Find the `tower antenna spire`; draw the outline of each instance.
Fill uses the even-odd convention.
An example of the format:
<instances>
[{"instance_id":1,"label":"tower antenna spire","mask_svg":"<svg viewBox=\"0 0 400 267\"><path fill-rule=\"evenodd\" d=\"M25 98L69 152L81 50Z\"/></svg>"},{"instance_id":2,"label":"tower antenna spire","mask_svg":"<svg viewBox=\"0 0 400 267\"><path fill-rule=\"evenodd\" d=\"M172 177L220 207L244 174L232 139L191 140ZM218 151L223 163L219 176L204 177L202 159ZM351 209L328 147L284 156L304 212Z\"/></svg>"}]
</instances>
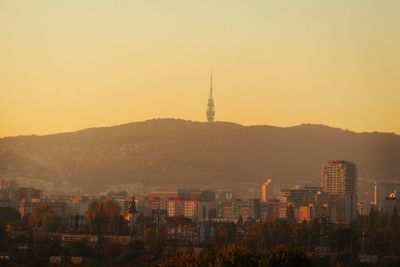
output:
<instances>
[{"instance_id":1,"label":"tower antenna spire","mask_svg":"<svg viewBox=\"0 0 400 267\"><path fill-rule=\"evenodd\" d=\"M213 78L212 76L213 74L211 69L210 78L210 92L209 99L213 99L213 83L212 85L213 81L212 78Z\"/></svg>"},{"instance_id":2,"label":"tower antenna spire","mask_svg":"<svg viewBox=\"0 0 400 267\"><path fill-rule=\"evenodd\" d=\"M208 102L207 108L207 112L206 113L208 122L213 122L214 120L215 114L215 110L213 94L213 82L212 78L213 78L212 70L211 69L210 80L210 90Z\"/></svg>"}]
</instances>

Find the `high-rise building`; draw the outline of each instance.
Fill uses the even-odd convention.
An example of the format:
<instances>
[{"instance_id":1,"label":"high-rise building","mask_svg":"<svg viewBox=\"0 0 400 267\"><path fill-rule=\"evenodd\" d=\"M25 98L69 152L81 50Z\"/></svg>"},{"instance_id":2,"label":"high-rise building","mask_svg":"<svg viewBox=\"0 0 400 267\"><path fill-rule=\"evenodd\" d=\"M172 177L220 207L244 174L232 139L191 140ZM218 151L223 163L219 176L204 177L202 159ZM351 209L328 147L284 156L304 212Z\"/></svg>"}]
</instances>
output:
<instances>
[{"instance_id":1,"label":"high-rise building","mask_svg":"<svg viewBox=\"0 0 400 267\"><path fill-rule=\"evenodd\" d=\"M391 203L390 199L388 200L387 198L391 193L396 192L400 192L400 184L398 183L377 182L375 182L374 185L374 203L377 209L388 213L393 212L390 210L391 206L390 202Z\"/></svg>"},{"instance_id":2,"label":"high-rise building","mask_svg":"<svg viewBox=\"0 0 400 267\"><path fill-rule=\"evenodd\" d=\"M344 198L345 205L344 206L344 219L346 223L350 222L356 218L357 214L357 169L355 163L350 161L338 160L330 161L323 165L322 178L322 187L325 192L330 195L340 196Z\"/></svg>"},{"instance_id":3,"label":"high-rise building","mask_svg":"<svg viewBox=\"0 0 400 267\"><path fill-rule=\"evenodd\" d=\"M386 201L384 207L384 212L385 212L390 216L394 215L396 211L396 215L399 215L400 199L400 194L396 191L395 191L391 193L386 197Z\"/></svg>"},{"instance_id":4,"label":"high-rise building","mask_svg":"<svg viewBox=\"0 0 400 267\"><path fill-rule=\"evenodd\" d=\"M268 200L273 198L273 190L272 179L268 178L267 178L265 182L262 184L261 189L261 202L266 203L264 202L268 202Z\"/></svg>"},{"instance_id":5,"label":"high-rise building","mask_svg":"<svg viewBox=\"0 0 400 267\"><path fill-rule=\"evenodd\" d=\"M214 121L215 113L215 109L213 95L212 78L212 74L210 77L210 91L207 108L207 112L206 113L208 122L212 122Z\"/></svg>"},{"instance_id":6,"label":"high-rise building","mask_svg":"<svg viewBox=\"0 0 400 267\"><path fill-rule=\"evenodd\" d=\"M341 160L337 160L335 161L330 161L323 166L323 170L322 187L325 192L329 194L341 195L348 194L355 194L357 191L357 171L356 166L354 162Z\"/></svg>"}]
</instances>

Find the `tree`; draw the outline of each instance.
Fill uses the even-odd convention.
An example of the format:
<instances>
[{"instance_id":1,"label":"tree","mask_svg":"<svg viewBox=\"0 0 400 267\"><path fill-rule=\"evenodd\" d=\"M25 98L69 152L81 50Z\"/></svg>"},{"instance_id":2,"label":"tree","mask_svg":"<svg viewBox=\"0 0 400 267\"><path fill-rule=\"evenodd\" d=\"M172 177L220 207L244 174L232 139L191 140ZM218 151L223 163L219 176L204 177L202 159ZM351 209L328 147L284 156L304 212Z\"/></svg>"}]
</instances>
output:
<instances>
[{"instance_id":1,"label":"tree","mask_svg":"<svg viewBox=\"0 0 400 267\"><path fill-rule=\"evenodd\" d=\"M144 230L143 239L144 237L144 242L147 246L151 246L151 247L155 245L157 241L157 238L155 229L151 228L147 228Z\"/></svg>"},{"instance_id":2,"label":"tree","mask_svg":"<svg viewBox=\"0 0 400 267\"><path fill-rule=\"evenodd\" d=\"M297 249L289 248L283 245L280 245L261 257L260 265L258 266L269 267L277 266L284 267L306 267L310 266L310 261L305 254L301 251Z\"/></svg>"},{"instance_id":3,"label":"tree","mask_svg":"<svg viewBox=\"0 0 400 267\"><path fill-rule=\"evenodd\" d=\"M129 266L135 266L139 265L140 266L139 264L135 264L137 263L139 259L137 259L145 253L144 245L143 241L138 240L134 240L130 242L127 245L122 247L120 251L119 257L116 257L116 260L113 262L119 265L123 265L132 264Z\"/></svg>"},{"instance_id":4,"label":"tree","mask_svg":"<svg viewBox=\"0 0 400 267\"><path fill-rule=\"evenodd\" d=\"M294 209L292 205L289 205L287 208L286 215L286 219L287 217L288 222L293 223L295 223L296 222L295 213Z\"/></svg>"},{"instance_id":5,"label":"tree","mask_svg":"<svg viewBox=\"0 0 400 267\"><path fill-rule=\"evenodd\" d=\"M18 222L20 218L20 214L16 209L8 207L0 207L0 227L4 227L9 224L14 224Z\"/></svg>"},{"instance_id":6,"label":"tree","mask_svg":"<svg viewBox=\"0 0 400 267\"><path fill-rule=\"evenodd\" d=\"M95 250L94 252L93 248L89 247L85 241L81 240L82 241L73 242L68 244L66 248L68 256L72 256L89 257L93 257L95 254Z\"/></svg>"},{"instance_id":7,"label":"tree","mask_svg":"<svg viewBox=\"0 0 400 267\"><path fill-rule=\"evenodd\" d=\"M245 246L232 244L222 248L218 250L215 262L215 266L224 266L229 267L240 266L244 267L249 266L249 267L258 265L259 261L257 254L251 251Z\"/></svg>"},{"instance_id":8,"label":"tree","mask_svg":"<svg viewBox=\"0 0 400 267\"><path fill-rule=\"evenodd\" d=\"M232 267L236 266L247 267L258 266L259 260L259 256L256 252L251 250L245 246L235 244L231 244L218 249L206 249L202 250L199 254L191 253L184 253L179 255L166 258L162 260L159 266L163 267L182 266L182 267L187 266L200 267L205 266Z\"/></svg>"},{"instance_id":9,"label":"tree","mask_svg":"<svg viewBox=\"0 0 400 267\"><path fill-rule=\"evenodd\" d=\"M104 201L93 201L90 203L85 217L86 221L86 226L89 231L96 234L103 234L107 233L112 234L119 234L128 231L128 224L120 214L120 206L112 200L108 199Z\"/></svg>"},{"instance_id":10,"label":"tree","mask_svg":"<svg viewBox=\"0 0 400 267\"><path fill-rule=\"evenodd\" d=\"M45 205L37 207L34 208L32 212L29 216L28 218L28 222L30 227L36 227L41 228L46 231L49 232L60 231L63 226L63 221L61 217L57 215L51 207L46 204Z\"/></svg>"},{"instance_id":11,"label":"tree","mask_svg":"<svg viewBox=\"0 0 400 267\"><path fill-rule=\"evenodd\" d=\"M244 241L250 246L256 247L259 248L265 248L267 244L270 235L269 233L268 224L264 222L258 222L254 224L246 231L244 238Z\"/></svg>"},{"instance_id":12,"label":"tree","mask_svg":"<svg viewBox=\"0 0 400 267\"><path fill-rule=\"evenodd\" d=\"M336 244L335 250L339 251L343 251L347 248L348 248L355 253L358 249L359 245L357 236L353 228L349 227L343 227L342 225L338 225L331 233L329 239L334 242L335 246Z\"/></svg>"},{"instance_id":13,"label":"tree","mask_svg":"<svg viewBox=\"0 0 400 267\"><path fill-rule=\"evenodd\" d=\"M268 223L268 226L270 230L270 240L269 244L271 245L284 244L292 243L294 241L293 238L292 228L288 221L284 219L276 219Z\"/></svg>"},{"instance_id":14,"label":"tree","mask_svg":"<svg viewBox=\"0 0 400 267\"><path fill-rule=\"evenodd\" d=\"M226 244L234 242L236 237L236 228L235 224L231 223L222 223L224 224L220 224L217 229L217 237L219 241L223 244Z\"/></svg>"},{"instance_id":15,"label":"tree","mask_svg":"<svg viewBox=\"0 0 400 267\"><path fill-rule=\"evenodd\" d=\"M393 213L390 219L390 223L392 228L394 229L398 229L399 217L398 210L397 206L394 206L393 211Z\"/></svg>"}]
</instances>

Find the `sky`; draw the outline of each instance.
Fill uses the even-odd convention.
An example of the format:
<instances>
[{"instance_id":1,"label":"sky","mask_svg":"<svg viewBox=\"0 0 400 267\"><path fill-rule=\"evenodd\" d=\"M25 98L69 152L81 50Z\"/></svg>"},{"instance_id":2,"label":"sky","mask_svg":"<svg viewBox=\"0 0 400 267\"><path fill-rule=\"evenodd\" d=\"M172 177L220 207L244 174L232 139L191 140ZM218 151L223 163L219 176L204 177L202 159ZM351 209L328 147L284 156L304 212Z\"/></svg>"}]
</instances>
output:
<instances>
[{"instance_id":1,"label":"sky","mask_svg":"<svg viewBox=\"0 0 400 267\"><path fill-rule=\"evenodd\" d=\"M77 130L90 127L107 126L155 118L178 118L205 122L210 73L212 69L216 114L216 120L237 122L246 125L264 124L287 127L304 123L322 124L362 132L367 131L400 132L400 0L377 1L367 0L304 1L232 0L134 0L105 1L101 0L39 1L0 0L0 137L31 134L45 134Z\"/></svg>"}]
</instances>

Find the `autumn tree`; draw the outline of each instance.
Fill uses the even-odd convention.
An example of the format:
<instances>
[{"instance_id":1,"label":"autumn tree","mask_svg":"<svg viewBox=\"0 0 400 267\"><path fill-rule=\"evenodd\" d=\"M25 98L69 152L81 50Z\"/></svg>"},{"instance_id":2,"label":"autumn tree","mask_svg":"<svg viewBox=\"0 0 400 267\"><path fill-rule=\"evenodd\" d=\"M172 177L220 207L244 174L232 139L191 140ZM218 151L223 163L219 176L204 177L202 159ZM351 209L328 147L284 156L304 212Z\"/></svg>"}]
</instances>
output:
<instances>
[{"instance_id":1,"label":"autumn tree","mask_svg":"<svg viewBox=\"0 0 400 267\"><path fill-rule=\"evenodd\" d=\"M285 245L281 245L276 247L267 253L261 256L260 264L257 266L270 267L274 266L287 267L306 267L311 266L310 261L306 255L301 251L297 249L293 248L289 248Z\"/></svg>"},{"instance_id":2,"label":"autumn tree","mask_svg":"<svg viewBox=\"0 0 400 267\"><path fill-rule=\"evenodd\" d=\"M89 205L88 209L85 216L87 229L92 233L99 234L117 234L126 233L128 230L128 224L120 213L120 206L115 202L108 199L104 201L92 201Z\"/></svg>"},{"instance_id":3,"label":"autumn tree","mask_svg":"<svg viewBox=\"0 0 400 267\"><path fill-rule=\"evenodd\" d=\"M42 206L35 207L30 215L28 215L28 222L30 227L33 227L40 228L48 232L52 232L61 230L63 227L63 219L54 212L54 210L48 205L46 204Z\"/></svg>"},{"instance_id":4,"label":"autumn tree","mask_svg":"<svg viewBox=\"0 0 400 267\"><path fill-rule=\"evenodd\" d=\"M0 207L0 227L4 227L9 224L13 224L18 222L20 218L20 214L16 209L8 207Z\"/></svg>"}]
</instances>

